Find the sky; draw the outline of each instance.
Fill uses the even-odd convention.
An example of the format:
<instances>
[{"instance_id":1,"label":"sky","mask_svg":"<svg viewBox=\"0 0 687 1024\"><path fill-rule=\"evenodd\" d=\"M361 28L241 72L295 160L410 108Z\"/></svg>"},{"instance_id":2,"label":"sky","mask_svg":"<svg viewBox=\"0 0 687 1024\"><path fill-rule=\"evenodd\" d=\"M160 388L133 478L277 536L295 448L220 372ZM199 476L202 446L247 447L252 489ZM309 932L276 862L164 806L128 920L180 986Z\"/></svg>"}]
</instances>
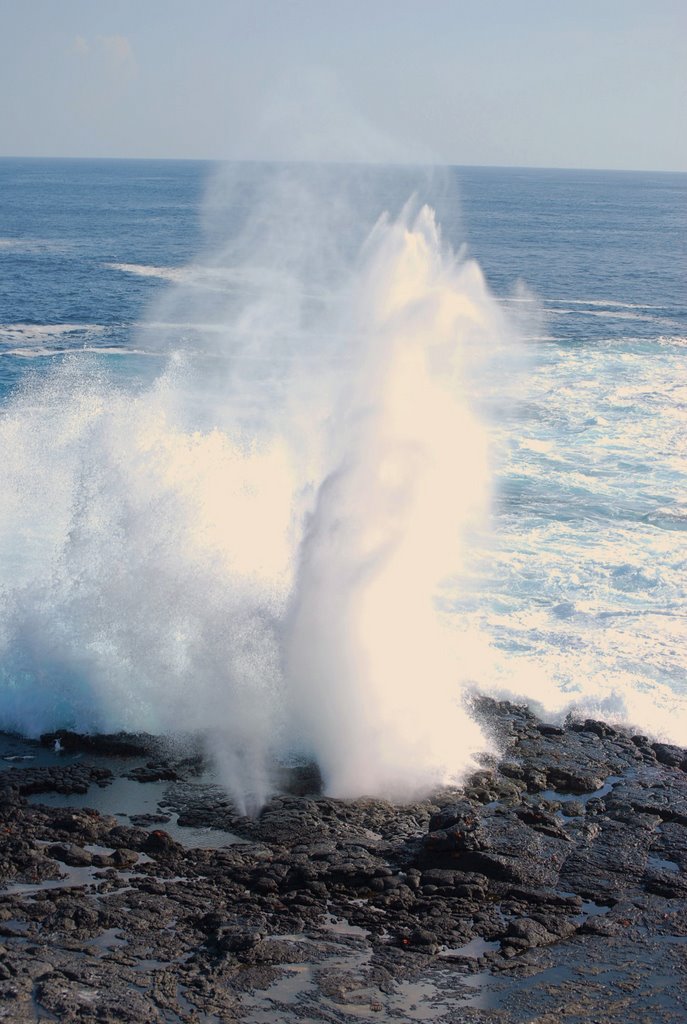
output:
<instances>
[{"instance_id":1,"label":"sky","mask_svg":"<svg viewBox=\"0 0 687 1024\"><path fill-rule=\"evenodd\" d=\"M0 156L139 157L239 160L317 160L687 171L687 46L687 2L681 0L362 0L81 0L0 0Z\"/></svg>"}]
</instances>

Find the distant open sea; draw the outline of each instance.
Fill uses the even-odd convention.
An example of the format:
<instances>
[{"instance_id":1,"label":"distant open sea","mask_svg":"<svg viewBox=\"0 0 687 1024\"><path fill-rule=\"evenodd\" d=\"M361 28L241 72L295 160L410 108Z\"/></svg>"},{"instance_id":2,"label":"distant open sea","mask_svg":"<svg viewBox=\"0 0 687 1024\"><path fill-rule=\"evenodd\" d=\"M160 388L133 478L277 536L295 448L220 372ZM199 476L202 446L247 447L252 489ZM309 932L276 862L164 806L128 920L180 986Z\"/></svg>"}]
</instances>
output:
<instances>
[{"instance_id":1,"label":"distant open sea","mask_svg":"<svg viewBox=\"0 0 687 1024\"><path fill-rule=\"evenodd\" d=\"M518 693L555 713L575 704L581 713L616 719L687 744L687 174L478 168L451 168L425 176L408 169L379 168L366 170L359 191L360 234L345 241L356 246L384 209L395 217L414 190L436 210L444 241L478 261L494 296L519 333L517 368L474 397L489 434L493 480L491 518L472 553L461 585L442 593L442 607L487 644L491 658L474 680L484 690ZM108 633L108 615L122 603L109 584L115 562L93 543L87 558L94 578L79 592L79 562L69 563L64 537L73 540L60 483L64 460L73 460L70 479L86 480L68 501L88 503L91 484L76 464L85 445L108 447L95 428L67 448L68 416L54 428L66 455L46 458L55 408L45 408L41 383L65 365L72 381L81 374L121 393L141 394L163 372L171 352L195 347L197 337L222 331L215 296L228 286L219 274L214 292L199 265L246 224L265 166L242 167L240 181L220 205L202 202L217 167L201 162L2 159L0 163L0 415L4 424L0 464L0 727L32 732L65 724L152 726L145 688L138 695L134 679L161 671L147 663L153 639L119 642L138 628L135 614ZM175 600L162 569L157 577L148 566L140 598L163 619ZM118 718L111 701L101 716L95 710L119 677L124 648L131 687L128 716ZM101 529L107 510L101 502L88 527L127 543L123 520ZM191 298L188 317L177 299L172 316L165 298L181 286ZM52 517L62 517L62 542L44 538ZM134 509L131 513L132 542L149 551L142 540ZM102 556L103 590L93 582ZM207 294L207 323L202 322L202 294ZM103 678L91 686L92 663ZM331 169L330 188L336 193L336 169Z\"/></svg>"}]
</instances>

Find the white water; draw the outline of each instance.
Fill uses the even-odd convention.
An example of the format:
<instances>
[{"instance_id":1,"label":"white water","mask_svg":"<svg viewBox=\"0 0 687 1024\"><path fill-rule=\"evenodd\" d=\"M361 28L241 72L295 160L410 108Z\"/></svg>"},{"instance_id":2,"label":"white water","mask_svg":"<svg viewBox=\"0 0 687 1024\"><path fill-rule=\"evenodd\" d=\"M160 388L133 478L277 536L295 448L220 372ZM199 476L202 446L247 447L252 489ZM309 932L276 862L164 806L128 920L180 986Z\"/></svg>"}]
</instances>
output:
<instances>
[{"instance_id":1,"label":"white water","mask_svg":"<svg viewBox=\"0 0 687 1024\"><path fill-rule=\"evenodd\" d=\"M445 579L459 586L467 543L488 514L490 473L486 437L471 400L488 356L502 351L509 332L476 264L458 258L442 244L431 209L408 207L396 221L383 216L355 258L332 242L331 225L317 238L311 198L299 194L288 224L309 225L295 234L265 219L265 202L239 238L207 260L209 276L234 282L204 317L203 298L180 281L150 318L156 323L210 323L193 350L178 354L179 335L162 332L170 357L165 370L150 389L123 390L82 356L66 363L44 383L28 383L3 412L0 429L3 459L0 516L0 653L3 677L0 727L32 735L66 725L82 730L202 731L206 736L239 803L263 799L269 757L295 750L316 756L331 793L405 795L460 776L486 741L461 705L463 685L480 679L487 643L454 616L450 623L436 610L436 594Z\"/></svg>"},{"instance_id":2,"label":"white water","mask_svg":"<svg viewBox=\"0 0 687 1024\"><path fill-rule=\"evenodd\" d=\"M459 685L466 672L460 646L471 642L438 616L434 599L442 579L459 576L468 532L484 519L488 494L488 464L485 434L472 412L467 394L472 346L495 339L500 324L477 266L443 255L431 212L425 207L412 224L380 222L367 245L357 329L365 337L360 363L329 428L330 470L320 487L299 551L298 575L286 626L287 673L295 694L298 722L308 738L332 792L338 795L412 790L418 779L441 782L455 775L485 740L458 704Z\"/></svg>"}]
</instances>

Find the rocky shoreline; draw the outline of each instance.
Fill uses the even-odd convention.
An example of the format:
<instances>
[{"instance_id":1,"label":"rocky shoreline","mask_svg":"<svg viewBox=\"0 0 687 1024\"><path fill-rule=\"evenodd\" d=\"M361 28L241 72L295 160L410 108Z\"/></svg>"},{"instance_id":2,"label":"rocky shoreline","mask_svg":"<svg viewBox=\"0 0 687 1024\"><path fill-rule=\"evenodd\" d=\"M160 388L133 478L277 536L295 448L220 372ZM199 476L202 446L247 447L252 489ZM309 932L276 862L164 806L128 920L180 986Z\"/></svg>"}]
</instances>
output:
<instances>
[{"instance_id":1,"label":"rocky shoreline","mask_svg":"<svg viewBox=\"0 0 687 1024\"><path fill-rule=\"evenodd\" d=\"M277 1022L419 1021L589 1024L595 1022L675 1022L687 1019L687 751L593 721L546 725L525 708L480 697L475 711L495 736L501 755L487 759L462 787L401 808L378 800L338 801L316 793L316 774L301 773L294 790L275 795L256 820L239 816L222 790L205 779L198 756L181 757L143 737L78 738L63 734L45 739L71 755L41 765L28 744L8 740L0 780L0 1019L8 1021ZM102 802L120 784L153 793L148 807L112 814Z\"/></svg>"}]
</instances>

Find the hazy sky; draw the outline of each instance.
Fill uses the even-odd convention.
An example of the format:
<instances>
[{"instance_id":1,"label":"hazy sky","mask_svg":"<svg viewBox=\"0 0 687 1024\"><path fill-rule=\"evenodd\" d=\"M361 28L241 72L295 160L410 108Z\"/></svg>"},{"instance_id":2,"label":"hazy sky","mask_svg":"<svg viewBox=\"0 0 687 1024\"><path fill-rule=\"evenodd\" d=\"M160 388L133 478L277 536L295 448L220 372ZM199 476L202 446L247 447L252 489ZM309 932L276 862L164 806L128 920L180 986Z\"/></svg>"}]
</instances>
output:
<instances>
[{"instance_id":1,"label":"hazy sky","mask_svg":"<svg viewBox=\"0 0 687 1024\"><path fill-rule=\"evenodd\" d=\"M686 0L395 0L11 0L0 0L0 155L22 155L423 161L444 163L687 170Z\"/></svg>"}]
</instances>

